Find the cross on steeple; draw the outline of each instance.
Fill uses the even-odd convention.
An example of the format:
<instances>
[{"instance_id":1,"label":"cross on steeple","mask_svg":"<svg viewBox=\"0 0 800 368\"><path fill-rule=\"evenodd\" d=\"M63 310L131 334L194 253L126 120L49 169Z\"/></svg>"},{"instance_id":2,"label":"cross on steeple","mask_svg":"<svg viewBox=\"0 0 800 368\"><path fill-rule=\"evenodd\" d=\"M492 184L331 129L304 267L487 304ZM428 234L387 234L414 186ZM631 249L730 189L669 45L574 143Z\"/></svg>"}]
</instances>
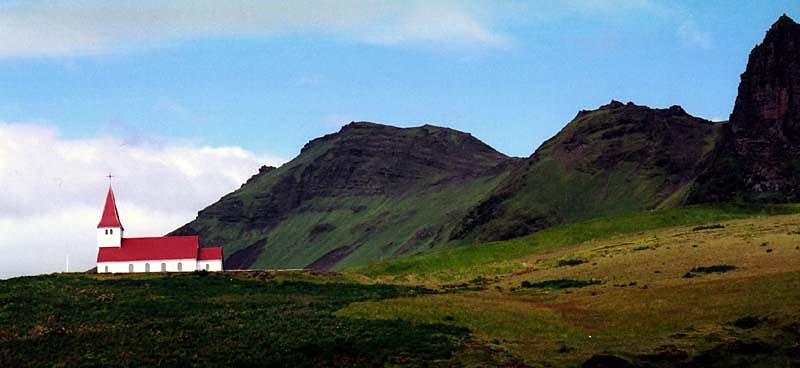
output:
<instances>
[{"instance_id":1,"label":"cross on steeple","mask_svg":"<svg viewBox=\"0 0 800 368\"><path fill-rule=\"evenodd\" d=\"M109 172L110 173L106 176L109 180L110 182L111 180L114 176Z\"/></svg>"}]
</instances>

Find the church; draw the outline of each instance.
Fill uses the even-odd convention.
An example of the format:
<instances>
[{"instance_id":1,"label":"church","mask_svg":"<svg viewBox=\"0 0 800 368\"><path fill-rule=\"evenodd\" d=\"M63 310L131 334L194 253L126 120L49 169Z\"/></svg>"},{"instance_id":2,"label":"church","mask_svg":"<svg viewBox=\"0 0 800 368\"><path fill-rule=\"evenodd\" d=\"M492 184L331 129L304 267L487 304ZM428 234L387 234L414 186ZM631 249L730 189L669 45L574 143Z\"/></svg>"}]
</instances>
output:
<instances>
[{"instance_id":1,"label":"church","mask_svg":"<svg viewBox=\"0 0 800 368\"><path fill-rule=\"evenodd\" d=\"M221 247L211 247L203 248L199 247L199 236L181 236L126 238L122 237L124 230L116 206L114 194L110 184L108 191L101 219L97 227L97 273L168 272L213 271L223 271L223 253Z\"/></svg>"}]
</instances>

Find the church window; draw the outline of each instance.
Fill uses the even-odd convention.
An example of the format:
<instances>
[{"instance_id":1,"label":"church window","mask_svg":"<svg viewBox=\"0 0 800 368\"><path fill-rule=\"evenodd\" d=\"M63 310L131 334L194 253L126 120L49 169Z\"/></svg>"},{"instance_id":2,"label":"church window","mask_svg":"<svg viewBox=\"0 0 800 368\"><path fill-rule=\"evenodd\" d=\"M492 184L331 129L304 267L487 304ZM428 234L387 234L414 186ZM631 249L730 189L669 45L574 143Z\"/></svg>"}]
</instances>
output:
<instances>
[{"instance_id":1,"label":"church window","mask_svg":"<svg viewBox=\"0 0 800 368\"><path fill-rule=\"evenodd\" d=\"M166 268L166 263L161 263L161 272L165 272L167 271Z\"/></svg>"},{"instance_id":2,"label":"church window","mask_svg":"<svg viewBox=\"0 0 800 368\"><path fill-rule=\"evenodd\" d=\"M107 274L109 271L108 266L106 266L108 265L104 266L104 270Z\"/></svg>"},{"instance_id":3,"label":"church window","mask_svg":"<svg viewBox=\"0 0 800 368\"><path fill-rule=\"evenodd\" d=\"M128 272L132 272L130 273L134 272L134 266L133 264L129 264L128 271Z\"/></svg>"},{"instance_id":4,"label":"church window","mask_svg":"<svg viewBox=\"0 0 800 368\"><path fill-rule=\"evenodd\" d=\"M178 261L177 266L178 271L182 271L182 264L183 263L179 262Z\"/></svg>"},{"instance_id":5,"label":"church window","mask_svg":"<svg viewBox=\"0 0 800 368\"><path fill-rule=\"evenodd\" d=\"M210 268L209 269L209 264L205 264L205 269L207 272Z\"/></svg>"},{"instance_id":6,"label":"church window","mask_svg":"<svg viewBox=\"0 0 800 368\"><path fill-rule=\"evenodd\" d=\"M108 235L108 229L105 229L105 235Z\"/></svg>"},{"instance_id":7,"label":"church window","mask_svg":"<svg viewBox=\"0 0 800 368\"><path fill-rule=\"evenodd\" d=\"M109 234L113 235L113 229L109 229Z\"/></svg>"},{"instance_id":8,"label":"church window","mask_svg":"<svg viewBox=\"0 0 800 368\"><path fill-rule=\"evenodd\" d=\"M150 267L149 263L146 263L145 266L145 272L150 272Z\"/></svg>"}]
</instances>

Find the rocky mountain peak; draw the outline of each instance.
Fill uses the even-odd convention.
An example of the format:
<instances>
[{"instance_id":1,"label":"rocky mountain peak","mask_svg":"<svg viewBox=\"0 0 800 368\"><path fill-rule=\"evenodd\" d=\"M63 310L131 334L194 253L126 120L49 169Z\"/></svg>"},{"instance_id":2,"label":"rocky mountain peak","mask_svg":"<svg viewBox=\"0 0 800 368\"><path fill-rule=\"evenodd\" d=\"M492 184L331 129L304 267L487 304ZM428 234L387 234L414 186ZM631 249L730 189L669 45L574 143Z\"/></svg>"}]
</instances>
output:
<instances>
[{"instance_id":1,"label":"rocky mountain peak","mask_svg":"<svg viewBox=\"0 0 800 368\"><path fill-rule=\"evenodd\" d=\"M800 191L800 113L800 26L784 14L772 26L761 43L751 50L746 69L742 75L734 108L730 118L730 128L726 133L715 163L706 175L698 179L699 187L692 201L725 201L739 198L747 201L770 202L783 202L796 200Z\"/></svg>"},{"instance_id":2,"label":"rocky mountain peak","mask_svg":"<svg viewBox=\"0 0 800 368\"><path fill-rule=\"evenodd\" d=\"M738 138L754 138L783 143L795 142L800 144L800 26L784 14L768 32L763 42L752 50L745 73L742 74L737 99L731 118L732 129Z\"/></svg>"},{"instance_id":3,"label":"rocky mountain peak","mask_svg":"<svg viewBox=\"0 0 800 368\"><path fill-rule=\"evenodd\" d=\"M611 100L611 102L609 104L603 105L599 108L602 109L613 109L623 107L626 105L621 102L616 100Z\"/></svg>"},{"instance_id":4,"label":"rocky mountain peak","mask_svg":"<svg viewBox=\"0 0 800 368\"><path fill-rule=\"evenodd\" d=\"M784 13L783 15L779 17L777 21L773 24L770 30L776 30L780 28L797 26L798 25L794 20Z\"/></svg>"}]
</instances>

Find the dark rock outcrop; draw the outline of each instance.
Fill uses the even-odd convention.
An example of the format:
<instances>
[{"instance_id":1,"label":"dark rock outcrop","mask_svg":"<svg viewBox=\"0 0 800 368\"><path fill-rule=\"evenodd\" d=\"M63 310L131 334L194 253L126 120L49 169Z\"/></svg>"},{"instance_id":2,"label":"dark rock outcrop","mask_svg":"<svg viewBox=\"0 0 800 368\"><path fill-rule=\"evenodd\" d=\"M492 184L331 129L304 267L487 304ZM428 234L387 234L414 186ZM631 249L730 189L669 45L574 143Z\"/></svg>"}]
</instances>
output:
<instances>
[{"instance_id":1,"label":"dark rock outcrop","mask_svg":"<svg viewBox=\"0 0 800 368\"><path fill-rule=\"evenodd\" d=\"M756 202L788 202L800 200L800 26L784 14L772 25L763 42L751 51L746 70L742 75L735 106L712 164L707 172L698 179L698 184L690 197L692 203L733 201Z\"/></svg>"}]
</instances>

